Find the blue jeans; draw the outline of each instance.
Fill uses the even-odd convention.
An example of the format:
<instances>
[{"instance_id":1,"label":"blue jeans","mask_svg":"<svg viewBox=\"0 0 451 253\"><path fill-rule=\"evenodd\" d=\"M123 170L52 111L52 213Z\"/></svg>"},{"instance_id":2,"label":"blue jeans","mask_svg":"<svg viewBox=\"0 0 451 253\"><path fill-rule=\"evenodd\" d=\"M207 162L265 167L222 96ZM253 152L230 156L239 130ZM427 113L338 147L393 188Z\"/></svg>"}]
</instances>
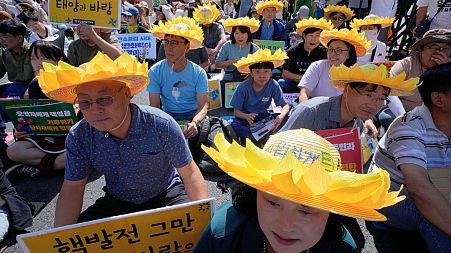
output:
<instances>
[{"instance_id":1,"label":"blue jeans","mask_svg":"<svg viewBox=\"0 0 451 253\"><path fill-rule=\"evenodd\" d=\"M409 198L404 199L406 200L400 202L395 205L381 209L380 212L387 217L387 221L382 224L401 230L408 231L414 231L418 230L424 239L430 252L433 253L449 252L451 248L451 238L426 219L420 212L415 205L415 203Z\"/></svg>"},{"instance_id":2,"label":"blue jeans","mask_svg":"<svg viewBox=\"0 0 451 253\"><path fill-rule=\"evenodd\" d=\"M5 206L0 208L0 242L3 241L7 234L9 230L9 218L10 214L8 208Z\"/></svg>"},{"instance_id":3,"label":"blue jeans","mask_svg":"<svg viewBox=\"0 0 451 253\"><path fill-rule=\"evenodd\" d=\"M297 87L298 83L295 83L288 79L283 78L278 80L279 85L284 93L300 93L300 88Z\"/></svg>"}]
</instances>

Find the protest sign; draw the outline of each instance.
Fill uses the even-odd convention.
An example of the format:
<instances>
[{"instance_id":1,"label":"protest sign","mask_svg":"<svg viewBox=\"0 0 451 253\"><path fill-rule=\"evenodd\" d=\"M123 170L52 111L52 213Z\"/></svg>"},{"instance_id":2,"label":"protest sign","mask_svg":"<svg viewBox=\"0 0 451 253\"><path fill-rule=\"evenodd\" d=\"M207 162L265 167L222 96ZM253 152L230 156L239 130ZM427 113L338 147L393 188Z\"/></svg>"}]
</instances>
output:
<instances>
[{"instance_id":1,"label":"protest sign","mask_svg":"<svg viewBox=\"0 0 451 253\"><path fill-rule=\"evenodd\" d=\"M208 83L208 91L209 105L209 109L215 109L220 108L222 104L221 93L220 84L219 80L215 79L217 80L209 80Z\"/></svg>"},{"instance_id":2,"label":"protest sign","mask_svg":"<svg viewBox=\"0 0 451 253\"><path fill-rule=\"evenodd\" d=\"M285 44L285 42L284 41L280 41L262 40L254 40L253 42L261 48L259 49L270 49L271 53L273 53L278 49L284 50Z\"/></svg>"},{"instance_id":3,"label":"protest sign","mask_svg":"<svg viewBox=\"0 0 451 253\"><path fill-rule=\"evenodd\" d=\"M338 129L320 130L314 132L327 140L331 143L336 147L340 154L342 166L341 168L342 170L351 171L359 173L362 173L362 162L361 145L359 137L359 128L336 128Z\"/></svg>"},{"instance_id":4,"label":"protest sign","mask_svg":"<svg viewBox=\"0 0 451 253\"><path fill-rule=\"evenodd\" d=\"M236 89L240 84L242 82L230 82L225 84L225 108L233 108L230 104L231 100Z\"/></svg>"},{"instance_id":5,"label":"protest sign","mask_svg":"<svg viewBox=\"0 0 451 253\"><path fill-rule=\"evenodd\" d=\"M150 33L130 33L126 34L118 34L117 37L121 44L123 50L134 56L147 59L156 59L156 38Z\"/></svg>"},{"instance_id":6,"label":"protest sign","mask_svg":"<svg viewBox=\"0 0 451 253\"><path fill-rule=\"evenodd\" d=\"M49 22L56 24L63 24L75 26L79 24L83 23L99 28L118 29L120 28L121 18L121 9L122 5L121 0L53 0L49 2Z\"/></svg>"},{"instance_id":7,"label":"protest sign","mask_svg":"<svg viewBox=\"0 0 451 253\"><path fill-rule=\"evenodd\" d=\"M264 119L263 119L258 122L255 123L250 126L250 130L252 135L257 142L267 135L270 134L274 126L275 119L271 117L269 117Z\"/></svg>"},{"instance_id":8,"label":"protest sign","mask_svg":"<svg viewBox=\"0 0 451 253\"><path fill-rule=\"evenodd\" d=\"M141 252L145 253L168 252L191 252L204 229L208 224L213 214L214 198L210 198L183 204L118 216L77 224L19 235L18 240L20 247L27 253L44 253L73 252L78 251L88 253L108 252L113 253L130 253Z\"/></svg>"},{"instance_id":9,"label":"protest sign","mask_svg":"<svg viewBox=\"0 0 451 253\"><path fill-rule=\"evenodd\" d=\"M20 100L7 100L0 100L0 104L16 129L20 131L24 131L32 135L63 135L68 133L73 124L75 124L78 120L72 104L60 102L48 99Z\"/></svg>"}]
</instances>

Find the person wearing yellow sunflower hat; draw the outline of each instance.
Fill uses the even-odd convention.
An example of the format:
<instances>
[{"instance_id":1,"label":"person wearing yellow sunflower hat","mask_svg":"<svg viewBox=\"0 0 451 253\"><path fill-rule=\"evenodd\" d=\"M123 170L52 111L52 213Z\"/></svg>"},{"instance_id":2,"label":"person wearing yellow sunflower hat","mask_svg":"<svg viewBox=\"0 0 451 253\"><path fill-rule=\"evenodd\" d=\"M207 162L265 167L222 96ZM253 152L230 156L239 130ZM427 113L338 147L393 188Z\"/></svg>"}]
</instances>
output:
<instances>
[{"instance_id":1,"label":"person wearing yellow sunflower hat","mask_svg":"<svg viewBox=\"0 0 451 253\"><path fill-rule=\"evenodd\" d=\"M276 19L276 14L282 11L283 7L283 3L277 0L266 0L258 3L256 6L257 13L263 17L260 27L257 32L253 34L254 39L265 40L282 41L286 41L287 37L286 30L284 23Z\"/></svg>"},{"instance_id":2,"label":"person wearing yellow sunflower hat","mask_svg":"<svg viewBox=\"0 0 451 253\"><path fill-rule=\"evenodd\" d=\"M351 30L345 29L337 30L323 30L320 35L320 41L323 46L327 48L327 59L317 61L312 63L306 70L298 84L300 91L299 102L303 102L311 98L322 96L329 97L338 95L343 92L330 86L330 78L328 73L332 66L338 66L343 64L349 67L355 64L358 56L363 56L367 51L371 44L368 42L363 33L359 33L356 29Z\"/></svg>"},{"instance_id":3,"label":"person wearing yellow sunflower hat","mask_svg":"<svg viewBox=\"0 0 451 253\"><path fill-rule=\"evenodd\" d=\"M351 234L341 222L344 216L376 221L387 220L376 210L399 203L405 196L398 196L399 192L387 192L390 185L388 172L377 168L370 174L361 174L340 170L340 159L337 149L326 140L307 129L299 129L276 134L270 137L263 149L257 148L252 142L248 141L245 148L235 142L231 144L219 133L215 138L216 150L209 148L203 148L223 171L243 184L232 193L233 202L227 202L216 211L210 223L204 230L194 249L193 253L208 252L215 253L246 252L297 253L301 252L318 253L330 253L335 252L346 253L357 252L357 248Z\"/></svg>"},{"instance_id":4,"label":"person wearing yellow sunflower hat","mask_svg":"<svg viewBox=\"0 0 451 253\"><path fill-rule=\"evenodd\" d=\"M149 82L147 74L147 63L140 64L134 56L124 53L114 61L106 55L99 52L91 61L77 68L61 61L56 65L45 63L37 78L45 96L58 101L77 104L85 118L71 128L66 141L67 160L64 180L56 206L55 217L55 226L60 226L151 209L204 198L208 196L206 185L198 168L194 162L179 126L173 118L159 110L148 106L138 106L130 102L132 96L144 89ZM83 202L83 194L89 176L94 170L104 175L106 183L105 195L80 214Z\"/></svg>"},{"instance_id":5,"label":"person wearing yellow sunflower hat","mask_svg":"<svg viewBox=\"0 0 451 253\"><path fill-rule=\"evenodd\" d=\"M250 127L257 124L263 120L267 120L269 116L274 119L272 130L276 130L281 124L288 113L290 108L283 96L282 90L276 81L271 78L273 69L282 65L287 57L286 53L279 48L273 55L269 49L259 49L259 50L238 61L234 64L238 70L242 73L251 75L246 80L241 83L235 91L230 104L234 109L234 114L235 118L232 122L231 125L238 138L243 142L247 137L256 143L263 143L267 138L269 131L263 136L255 137L251 132ZM276 106L281 106L282 110L280 114L276 116L267 112L273 99Z\"/></svg>"},{"instance_id":6,"label":"person wearing yellow sunflower hat","mask_svg":"<svg viewBox=\"0 0 451 253\"><path fill-rule=\"evenodd\" d=\"M352 127L356 126L363 130L363 122L374 117L386 103L389 95L395 96L411 94L418 84L418 78L415 78L406 80L406 74L402 73L396 76L390 77L386 66L382 64L378 66L371 64L360 66L356 64L351 67L343 65L330 67L330 73L331 86L343 92L341 95L330 97L316 97L298 105L294 110L286 123L280 131L284 131L292 129L305 128L310 129L314 131L319 130Z\"/></svg>"},{"instance_id":7,"label":"person wearing yellow sunflower hat","mask_svg":"<svg viewBox=\"0 0 451 253\"><path fill-rule=\"evenodd\" d=\"M331 22L324 19L316 19L310 18L301 20L296 25L296 32L302 36L303 42L291 47L287 52L288 57L289 57L283 66L282 77L278 81L284 93L300 93L300 88L297 87L300 81L302 76L313 62L325 59L327 58L326 48L321 45L319 40L321 32L324 30L329 30L333 28Z\"/></svg>"},{"instance_id":8,"label":"person wearing yellow sunflower hat","mask_svg":"<svg viewBox=\"0 0 451 253\"><path fill-rule=\"evenodd\" d=\"M330 5L325 8L324 9L324 18L331 21L334 26L335 29L349 28L347 22L352 19L353 16L355 15L353 10L346 6L334 5Z\"/></svg>"},{"instance_id":9,"label":"person wearing yellow sunflower hat","mask_svg":"<svg viewBox=\"0 0 451 253\"><path fill-rule=\"evenodd\" d=\"M210 64L214 64L215 62L216 56L222 46L226 41L226 37L224 29L216 20L222 15L215 4L208 3L199 6L194 10L193 15L194 20L201 25L204 34L204 38L203 45L207 50L209 56Z\"/></svg>"}]
</instances>

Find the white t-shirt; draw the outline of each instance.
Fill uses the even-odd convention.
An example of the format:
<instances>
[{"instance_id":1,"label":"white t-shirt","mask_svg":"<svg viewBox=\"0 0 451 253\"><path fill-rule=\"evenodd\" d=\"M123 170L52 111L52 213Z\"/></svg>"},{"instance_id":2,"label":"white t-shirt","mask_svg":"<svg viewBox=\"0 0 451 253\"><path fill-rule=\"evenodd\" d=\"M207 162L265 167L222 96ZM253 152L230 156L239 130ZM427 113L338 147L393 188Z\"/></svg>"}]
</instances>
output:
<instances>
[{"instance_id":1,"label":"white t-shirt","mask_svg":"<svg viewBox=\"0 0 451 253\"><path fill-rule=\"evenodd\" d=\"M370 14L371 14L382 17L389 17L393 18L395 16L397 8L398 0L373 0L371 6Z\"/></svg>"},{"instance_id":2,"label":"white t-shirt","mask_svg":"<svg viewBox=\"0 0 451 253\"><path fill-rule=\"evenodd\" d=\"M451 1L447 0L445 7L442 9L440 13L438 13L432 21L430 27L430 29L451 29ZM418 0L417 4L419 8L420 7L427 7L429 19L432 19L437 12L441 5L445 3L445 0L422 0ZM438 1L440 1L440 6L439 5Z\"/></svg>"},{"instance_id":3,"label":"white t-shirt","mask_svg":"<svg viewBox=\"0 0 451 253\"><path fill-rule=\"evenodd\" d=\"M342 94L342 91L335 88L330 85L330 80L329 71L331 66L328 60L321 60L314 62L309 66L304 74L301 79L298 85L299 88L306 88L311 91L310 98L321 96L328 97L336 96Z\"/></svg>"},{"instance_id":4,"label":"white t-shirt","mask_svg":"<svg viewBox=\"0 0 451 253\"><path fill-rule=\"evenodd\" d=\"M373 52L373 47L371 47L365 55L357 58L357 62L360 66L361 65L371 62L385 62L386 52L386 47L385 43L378 41L377 42L376 48L375 52L374 57L371 61L371 59Z\"/></svg>"}]
</instances>

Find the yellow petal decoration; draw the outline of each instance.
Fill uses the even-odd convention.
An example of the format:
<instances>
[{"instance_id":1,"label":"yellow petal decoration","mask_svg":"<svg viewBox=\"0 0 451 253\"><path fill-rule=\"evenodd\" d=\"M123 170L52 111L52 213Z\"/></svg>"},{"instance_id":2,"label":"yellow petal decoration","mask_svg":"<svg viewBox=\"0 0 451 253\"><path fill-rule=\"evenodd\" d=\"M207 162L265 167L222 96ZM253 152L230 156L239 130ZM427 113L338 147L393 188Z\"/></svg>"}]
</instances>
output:
<instances>
[{"instance_id":1,"label":"yellow petal decoration","mask_svg":"<svg viewBox=\"0 0 451 253\"><path fill-rule=\"evenodd\" d=\"M194 20L200 24L210 24L217 21L217 20L221 15L215 4L207 3L200 6L199 6L194 10L193 15Z\"/></svg>"},{"instance_id":2,"label":"yellow petal decoration","mask_svg":"<svg viewBox=\"0 0 451 253\"><path fill-rule=\"evenodd\" d=\"M224 29L230 33L232 32L232 28L236 26L245 26L250 28L251 33L255 33L259 29L260 25L260 21L254 18L250 18L246 16L246 17L237 18L235 19L231 19L231 18L223 20L222 24L224 27Z\"/></svg>"},{"instance_id":3,"label":"yellow petal decoration","mask_svg":"<svg viewBox=\"0 0 451 253\"><path fill-rule=\"evenodd\" d=\"M266 0L268 1L263 1L259 2L256 6L257 13L260 15L263 15L264 11L264 9L269 8L275 8L277 13L283 10L283 3L276 0Z\"/></svg>"},{"instance_id":4,"label":"yellow petal decoration","mask_svg":"<svg viewBox=\"0 0 451 253\"><path fill-rule=\"evenodd\" d=\"M332 40L340 40L345 41L351 44L355 47L357 56L359 57L365 55L371 46L371 41L367 40L364 33L360 33L358 30L354 29L349 30L347 29L342 29L338 30L334 29L327 31L322 31L320 37L320 41L326 48L328 43Z\"/></svg>"},{"instance_id":5,"label":"yellow petal decoration","mask_svg":"<svg viewBox=\"0 0 451 253\"><path fill-rule=\"evenodd\" d=\"M345 21L348 21L355 15L353 10L346 6L330 5L325 8L324 9L324 18L328 19L329 21L330 17L330 13L331 14L335 12L342 13L345 15Z\"/></svg>"},{"instance_id":6,"label":"yellow petal decoration","mask_svg":"<svg viewBox=\"0 0 451 253\"><path fill-rule=\"evenodd\" d=\"M276 68L284 64L285 59L288 59L286 52L280 49L277 49L273 55L269 49L260 49L255 52L256 53L250 54L246 57L241 58L238 62L234 63L240 73L250 73L250 71L249 66L250 66L257 63L267 62L271 62L273 63L275 68Z\"/></svg>"},{"instance_id":7,"label":"yellow petal decoration","mask_svg":"<svg viewBox=\"0 0 451 253\"><path fill-rule=\"evenodd\" d=\"M375 210L388 206L393 205L403 200L405 196L399 196L399 192L388 192L390 185L389 173L376 167L370 174L358 174L353 172L336 170L329 170L329 167L324 165L320 157L306 163L304 157L300 157L295 153L309 154L312 146L319 146L323 149L315 149L323 154L328 153L328 156L333 156L330 152L332 144L308 129L299 129L291 130L273 135L265 146L263 150L259 149L249 141L245 148L234 143L230 144L225 139L222 133L217 134L214 141L218 149L202 147L208 155L216 161L221 169L231 176L256 189L294 202L351 217L377 221L383 221L387 219ZM293 141L293 137L299 139L303 142ZM286 155L280 157L281 152ZM332 153L338 153L336 149ZM293 142L297 146L292 146Z\"/></svg>"},{"instance_id":8,"label":"yellow petal decoration","mask_svg":"<svg viewBox=\"0 0 451 253\"><path fill-rule=\"evenodd\" d=\"M144 88L149 82L148 77L147 62L142 63L138 62L134 56L124 53L115 60L111 60L107 55L99 52L91 61L80 66L76 67L62 61L59 61L57 65L53 65L49 63L43 63L43 68L37 77L40 87L46 96L55 100L64 102L73 103L76 97L76 87L81 84L95 81L106 80L113 80L124 83L130 88L132 95L136 94Z\"/></svg>"},{"instance_id":9,"label":"yellow petal decoration","mask_svg":"<svg viewBox=\"0 0 451 253\"><path fill-rule=\"evenodd\" d=\"M176 17L164 23L161 20L158 25L152 25L151 32L157 39L162 40L164 39L166 35L170 35L179 36L184 38L190 41L190 49L194 49L201 48L204 38L203 29L195 23L194 19L186 17Z\"/></svg>"},{"instance_id":10,"label":"yellow petal decoration","mask_svg":"<svg viewBox=\"0 0 451 253\"><path fill-rule=\"evenodd\" d=\"M385 17L379 17L374 15L370 15L362 19L355 19L350 23L350 27L353 29L360 29L361 26L372 25L381 25L382 28L384 28L388 27L394 22L395 18Z\"/></svg>"},{"instance_id":11,"label":"yellow petal decoration","mask_svg":"<svg viewBox=\"0 0 451 253\"><path fill-rule=\"evenodd\" d=\"M310 17L307 19L303 19L297 22L296 25L296 31L297 33L302 34L306 28L317 28L323 30L332 30L333 28L333 26L330 20L327 20L323 18L317 19Z\"/></svg>"},{"instance_id":12,"label":"yellow petal decoration","mask_svg":"<svg viewBox=\"0 0 451 253\"><path fill-rule=\"evenodd\" d=\"M336 88L344 90L346 83L355 82L363 82L375 84L390 88L390 96L407 96L413 94L413 90L417 88L419 83L419 77L406 80L406 74L403 72L396 76L390 77L387 67L383 64L378 65L368 64L361 66L356 64L349 68L343 65L337 66L339 67L332 66L330 70L330 77L332 85Z\"/></svg>"}]
</instances>

